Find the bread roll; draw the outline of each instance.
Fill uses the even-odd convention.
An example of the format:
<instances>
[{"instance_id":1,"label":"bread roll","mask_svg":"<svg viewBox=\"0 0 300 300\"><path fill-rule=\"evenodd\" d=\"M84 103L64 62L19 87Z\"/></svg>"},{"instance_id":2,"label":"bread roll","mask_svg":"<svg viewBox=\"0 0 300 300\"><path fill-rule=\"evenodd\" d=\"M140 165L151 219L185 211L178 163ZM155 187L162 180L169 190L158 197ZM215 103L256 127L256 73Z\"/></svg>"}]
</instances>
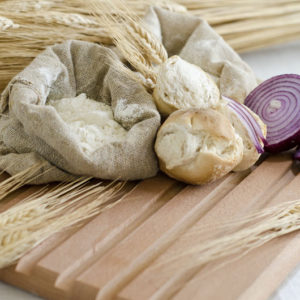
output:
<instances>
[{"instance_id":1,"label":"bread roll","mask_svg":"<svg viewBox=\"0 0 300 300\"><path fill-rule=\"evenodd\" d=\"M176 110L195 107L200 108L208 108L217 106L220 98L220 93L218 88L210 76L199 67L189 63L178 56L171 56L166 62L159 66L157 80L153 95L156 105L162 115L167 116Z\"/></svg>"},{"instance_id":2,"label":"bread roll","mask_svg":"<svg viewBox=\"0 0 300 300\"><path fill-rule=\"evenodd\" d=\"M242 140L235 132L229 120L223 115L217 111L212 109L186 109L184 110L179 110L171 114L158 131L155 147L156 153L159 159L161 170L171 177L184 182L192 184L203 184L211 182L223 176L229 172L239 164L242 158L243 152L243 145Z\"/></svg>"},{"instance_id":3,"label":"bread roll","mask_svg":"<svg viewBox=\"0 0 300 300\"><path fill-rule=\"evenodd\" d=\"M236 113L232 109L228 107L226 100L222 100L218 106L218 110L227 117L230 121L237 134L242 138L243 144L243 156L241 161L234 169L234 171L242 171L247 169L254 165L255 162L259 159L260 155L257 150L251 139L247 130ZM262 121L259 116L245 106L244 106L252 115L254 117L261 128L264 136L266 137L266 131L267 133L266 125ZM263 147L263 143L261 142L261 143Z\"/></svg>"}]
</instances>

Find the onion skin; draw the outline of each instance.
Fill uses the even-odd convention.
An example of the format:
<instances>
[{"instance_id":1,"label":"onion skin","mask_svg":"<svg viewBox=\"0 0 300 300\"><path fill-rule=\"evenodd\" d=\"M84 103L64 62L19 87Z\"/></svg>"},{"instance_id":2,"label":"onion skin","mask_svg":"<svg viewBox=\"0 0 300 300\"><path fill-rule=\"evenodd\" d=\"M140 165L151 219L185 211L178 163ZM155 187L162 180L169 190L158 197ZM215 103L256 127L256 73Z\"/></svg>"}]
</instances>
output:
<instances>
[{"instance_id":1,"label":"onion skin","mask_svg":"<svg viewBox=\"0 0 300 300\"><path fill-rule=\"evenodd\" d=\"M268 152L275 153L288 150L300 144L300 75L294 74L285 74L273 77L265 81L252 91L247 97L244 104L257 114L267 126L267 134L265 146L265 150Z\"/></svg>"},{"instance_id":2,"label":"onion skin","mask_svg":"<svg viewBox=\"0 0 300 300\"><path fill-rule=\"evenodd\" d=\"M263 154L264 150L261 144L266 142L264 135L260 126L247 108L241 104L232 99L225 96L222 96L224 100L228 101L228 107L232 109L237 115L247 130L250 137L259 154Z\"/></svg>"}]
</instances>

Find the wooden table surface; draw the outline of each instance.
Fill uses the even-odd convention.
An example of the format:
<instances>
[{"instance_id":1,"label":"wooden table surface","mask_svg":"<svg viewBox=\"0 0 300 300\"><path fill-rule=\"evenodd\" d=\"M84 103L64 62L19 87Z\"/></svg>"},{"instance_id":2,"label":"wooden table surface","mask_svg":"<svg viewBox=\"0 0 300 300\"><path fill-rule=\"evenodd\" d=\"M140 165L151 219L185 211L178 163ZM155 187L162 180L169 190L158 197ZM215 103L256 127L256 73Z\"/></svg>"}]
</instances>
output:
<instances>
[{"instance_id":1,"label":"wooden table surface","mask_svg":"<svg viewBox=\"0 0 300 300\"><path fill-rule=\"evenodd\" d=\"M265 299L271 295L292 269L300 260L300 235L296 233L273 241L255 250L240 258L226 263L223 267L219 267L225 260L210 264L178 277L178 273L182 267L182 260L171 264L162 264L168 259L200 243L204 243L209 237L227 233L218 224L241 218L257 209L300 197L300 177L293 170L290 154L269 157L252 172L232 173L215 183L200 187L183 185L162 175L138 183L118 205L96 217L79 229L74 229L57 234L43 243L21 259L17 265L0 271L0 278L6 282L37 294L47 299L74 299L78 300L107 299L167 299L171 296L175 299ZM190 263L189 258L185 258L184 264ZM17 199L22 199L22 193ZM23 195L28 194L25 190Z\"/></svg>"}]
</instances>

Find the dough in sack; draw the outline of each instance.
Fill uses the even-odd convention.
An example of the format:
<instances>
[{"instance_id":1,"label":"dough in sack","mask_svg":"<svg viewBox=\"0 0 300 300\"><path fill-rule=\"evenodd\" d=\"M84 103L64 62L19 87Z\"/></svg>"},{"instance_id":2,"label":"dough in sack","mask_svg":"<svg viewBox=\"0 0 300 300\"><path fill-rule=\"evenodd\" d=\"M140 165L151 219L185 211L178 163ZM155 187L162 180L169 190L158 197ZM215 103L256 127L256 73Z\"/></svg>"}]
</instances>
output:
<instances>
[{"instance_id":1,"label":"dough in sack","mask_svg":"<svg viewBox=\"0 0 300 300\"><path fill-rule=\"evenodd\" d=\"M171 114L158 131L155 147L156 153L159 159L161 170L171 177L184 182L192 184L205 184L218 179L225 175L236 167L241 161L243 154L243 143L241 138L235 131L230 122L224 115L213 109L192 109L179 110Z\"/></svg>"}]
</instances>

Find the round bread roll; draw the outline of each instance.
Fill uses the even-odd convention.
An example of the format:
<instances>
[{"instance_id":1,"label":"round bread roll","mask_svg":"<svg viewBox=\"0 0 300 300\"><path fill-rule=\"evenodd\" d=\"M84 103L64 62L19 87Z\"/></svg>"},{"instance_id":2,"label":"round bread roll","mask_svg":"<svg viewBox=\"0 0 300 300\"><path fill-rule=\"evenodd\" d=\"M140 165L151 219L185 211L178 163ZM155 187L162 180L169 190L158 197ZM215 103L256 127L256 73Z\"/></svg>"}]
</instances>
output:
<instances>
[{"instance_id":1,"label":"round bread roll","mask_svg":"<svg viewBox=\"0 0 300 300\"><path fill-rule=\"evenodd\" d=\"M210 76L199 67L188 62L182 59L178 56L172 56L165 62L159 66L157 80L153 93L154 100L159 111L162 115L167 116L176 110L195 107L200 108L205 108L214 107L218 105L220 98L220 93L218 88Z\"/></svg>"},{"instance_id":2,"label":"round bread roll","mask_svg":"<svg viewBox=\"0 0 300 300\"><path fill-rule=\"evenodd\" d=\"M257 150L251 139L247 130L242 122L236 113L232 109L228 107L226 100L222 100L218 107L218 111L225 115L230 121L237 134L242 138L243 144L243 156L241 162L232 170L237 171L242 171L247 169L254 165L255 162L259 159L260 155ZM263 135L266 137L267 130L266 126L262 121L259 116L252 111L250 109L243 105L252 115L256 120L262 130ZM261 142L261 143L263 147L263 143Z\"/></svg>"},{"instance_id":3,"label":"round bread roll","mask_svg":"<svg viewBox=\"0 0 300 300\"><path fill-rule=\"evenodd\" d=\"M229 172L239 164L243 155L243 142L239 135L237 135L230 122L224 115L213 109L193 109L179 110L171 114L158 131L157 138L155 144L155 150L159 160L161 170L171 177L184 182L192 184L205 184L213 181L223 176Z\"/></svg>"}]
</instances>

